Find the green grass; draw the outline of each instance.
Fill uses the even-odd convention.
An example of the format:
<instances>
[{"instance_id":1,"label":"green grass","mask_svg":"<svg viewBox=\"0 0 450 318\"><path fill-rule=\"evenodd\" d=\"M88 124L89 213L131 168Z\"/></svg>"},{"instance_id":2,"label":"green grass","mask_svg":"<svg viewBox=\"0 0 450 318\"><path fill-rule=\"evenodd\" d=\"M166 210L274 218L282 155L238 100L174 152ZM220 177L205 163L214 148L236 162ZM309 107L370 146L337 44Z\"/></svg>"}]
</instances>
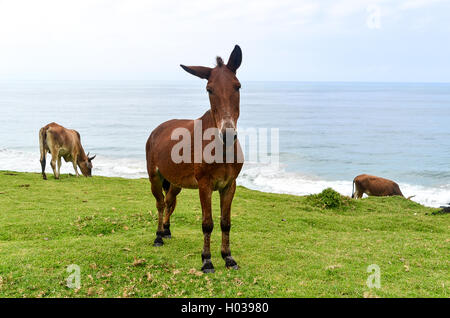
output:
<instances>
[{"instance_id":1,"label":"green grass","mask_svg":"<svg viewBox=\"0 0 450 318\"><path fill-rule=\"evenodd\" d=\"M304 197L263 193L238 187L232 209L231 251L241 268L237 271L225 269L220 253L221 236L219 222L218 193L214 194L213 205L215 228L212 237L211 251L216 273L205 275L200 272L202 247L201 212L197 191L184 189L178 197L178 204L171 221L172 239L166 240L164 247L153 247L157 221L157 214L148 179L132 180L106 177L80 178L64 175L61 180L54 180L52 176L45 182L39 174L0 171L0 296L5 297L377 297L449 297L449 214L431 215L436 209L428 208L399 197L381 198L373 197L356 201L346 199L340 208L324 209ZM66 288L66 280L69 275L66 269L72 263L81 267L81 288L77 290ZM381 289L369 289L365 283L369 275L366 271L369 264L377 264L381 270Z\"/></svg>"}]
</instances>

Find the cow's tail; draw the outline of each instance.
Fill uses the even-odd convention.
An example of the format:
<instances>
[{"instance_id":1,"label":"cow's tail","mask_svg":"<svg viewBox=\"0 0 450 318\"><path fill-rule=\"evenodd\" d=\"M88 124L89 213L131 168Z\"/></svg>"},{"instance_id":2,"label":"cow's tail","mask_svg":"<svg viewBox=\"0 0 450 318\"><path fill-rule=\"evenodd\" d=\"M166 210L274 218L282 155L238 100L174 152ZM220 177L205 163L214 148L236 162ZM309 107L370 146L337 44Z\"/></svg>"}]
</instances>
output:
<instances>
[{"instance_id":1,"label":"cow's tail","mask_svg":"<svg viewBox=\"0 0 450 318\"><path fill-rule=\"evenodd\" d=\"M46 159L46 132L45 128L41 128L39 132L39 136L40 154L40 160L42 171L43 178L46 179L45 171Z\"/></svg>"},{"instance_id":2,"label":"cow's tail","mask_svg":"<svg viewBox=\"0 0 450 318\"><path fill-rule=\"evenodd\" d=\"M352 186L352 196L350 197L354 198L354 193L355 183L353 179Z\"/></svg>"},{"instance_id":3,"label":"cow's tail","mask_svg":"<svg viewBox=\"0 0 450 318\"><path fill-rule=\"evenodd\" d=\"M405 199L409 200L417 195L413 195L408 197Z\"/></svg>"},{"instance_id":4,"label":"cow's tail","mask_svg":"<svg viewBox=\"0 0 450 318\"><path fill-rule=\"evenodd\" d=\"M40 154L40 161L45 160L45 150L46 136L46 132L44 128L41 128L39 132L39 136Z\"/></svg>"}]
</instances>

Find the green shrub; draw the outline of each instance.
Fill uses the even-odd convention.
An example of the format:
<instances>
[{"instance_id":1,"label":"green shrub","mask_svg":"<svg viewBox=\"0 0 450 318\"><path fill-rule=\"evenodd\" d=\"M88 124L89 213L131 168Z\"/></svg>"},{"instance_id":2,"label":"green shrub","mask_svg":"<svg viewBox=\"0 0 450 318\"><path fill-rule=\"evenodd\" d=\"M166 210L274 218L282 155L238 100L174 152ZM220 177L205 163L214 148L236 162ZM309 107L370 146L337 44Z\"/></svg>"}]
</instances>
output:
<instances>
[{"instance_id":1,"label":"green shrub","mask_svg":"<svg viewBox=\"0 0 450 318\"><path fill-rule=\"evenodd\" d=\"M308 198L314 205L319 206L322 208L338 208L342 206L343 204L343 199L341 195L336 191L331 188L325 188L321 193L317 194L310 195Z\"/></svg>"}]
</instances>

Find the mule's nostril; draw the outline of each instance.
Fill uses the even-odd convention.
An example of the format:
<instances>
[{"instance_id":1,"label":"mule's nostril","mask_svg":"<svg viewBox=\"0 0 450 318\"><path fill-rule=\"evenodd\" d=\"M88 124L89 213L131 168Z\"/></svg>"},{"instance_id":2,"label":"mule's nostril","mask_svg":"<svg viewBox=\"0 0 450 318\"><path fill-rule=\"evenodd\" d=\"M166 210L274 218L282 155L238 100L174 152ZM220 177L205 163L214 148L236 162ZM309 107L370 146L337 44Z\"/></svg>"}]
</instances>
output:
<instances>
[{"instance_id":1,"label":"mule's nostril","mask_svg":"<svg viewBox=\"0 0 450 318\"><path fill-rule=\"evenodd\" d=\"M235 129L227 127L226 129L222 130L219 132L219 136L221 140L225 145L227 144L227 140L229 140L230 145L231 145L237 141L237 133Z\"/></svg>"}]
</instances>

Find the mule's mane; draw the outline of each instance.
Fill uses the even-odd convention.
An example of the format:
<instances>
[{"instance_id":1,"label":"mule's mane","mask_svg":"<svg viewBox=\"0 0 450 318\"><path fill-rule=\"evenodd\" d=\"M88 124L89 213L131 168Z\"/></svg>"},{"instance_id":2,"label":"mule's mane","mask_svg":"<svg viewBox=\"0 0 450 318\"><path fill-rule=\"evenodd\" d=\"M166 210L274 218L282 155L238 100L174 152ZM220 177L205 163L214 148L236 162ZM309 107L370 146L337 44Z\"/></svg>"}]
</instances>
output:
<instances>
[{"instance_id":1,"label":"mule's mane","mask_svg":"<svg viewBox=\"0 0 450 318\"><path fill-rule=\"evenodd\" d=\"M216 59L217 65L218 67L222 67L224 64L224 63L221 57L219 56L217 56Z\"/></svg>"}]
</instances>

